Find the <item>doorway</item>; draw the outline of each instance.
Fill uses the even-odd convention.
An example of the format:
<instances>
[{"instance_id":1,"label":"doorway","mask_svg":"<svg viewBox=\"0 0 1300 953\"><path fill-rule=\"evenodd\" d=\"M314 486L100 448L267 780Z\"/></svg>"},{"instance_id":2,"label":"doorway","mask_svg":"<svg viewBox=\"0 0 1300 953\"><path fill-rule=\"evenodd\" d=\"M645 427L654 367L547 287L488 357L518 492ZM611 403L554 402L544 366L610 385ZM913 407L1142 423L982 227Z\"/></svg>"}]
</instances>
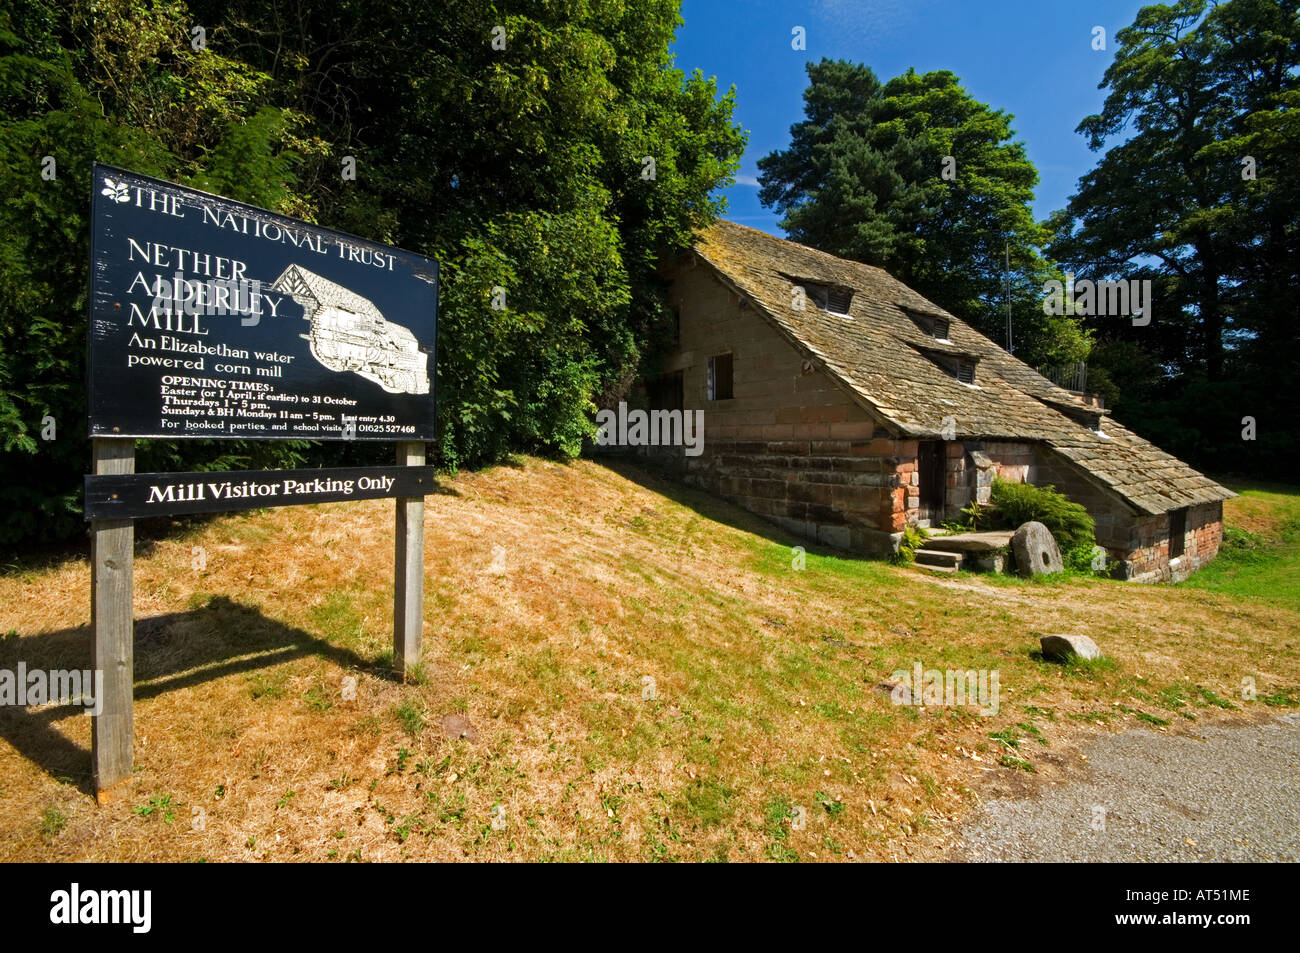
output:
<instances>
[{"instance_id":1,"label":"doorway","mask_svg":"<svg viewBox=\"0 0 1300 953\"><path fill-rule=\"evenodd\" d=\"M918 526L927 527L937 524L943 520L946 495L946 444L941 441L924 441L919 444L918 457L918 481L919 497Z\"/></svg>"}]
</instances>

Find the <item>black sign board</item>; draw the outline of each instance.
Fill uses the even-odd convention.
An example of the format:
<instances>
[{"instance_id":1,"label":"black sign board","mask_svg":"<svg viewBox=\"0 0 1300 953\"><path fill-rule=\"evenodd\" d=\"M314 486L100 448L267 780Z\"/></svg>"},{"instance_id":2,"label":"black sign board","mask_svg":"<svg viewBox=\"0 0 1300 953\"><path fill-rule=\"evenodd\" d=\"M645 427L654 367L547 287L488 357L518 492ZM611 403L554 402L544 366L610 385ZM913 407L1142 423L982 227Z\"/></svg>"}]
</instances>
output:
<instances>
[{"instance_id":1,"label":"black sign board","mask_svg":"<svg viewBox=\"0 0 1300 953\"><path fill-rule=\"evenodd\" d=\"M433 441L437 263L431 259L212 195L96 163L94 171L89 359L89 432L92 437L217 438Z\"/></svg>"},{"instance_id":2,"label":"black sign board","mask_svg":"<svg viewBox=\"0 0 1300 953\"><path fill-rule=\"evenodd\" d=\"M378 467L240 471L151 473L124 475L85 476L85 519L90 520L114 520L166 515L246 510L255 508L393 497L423 497L434 490L435 468L427 466Z\"/></svg>"}]
</instances>

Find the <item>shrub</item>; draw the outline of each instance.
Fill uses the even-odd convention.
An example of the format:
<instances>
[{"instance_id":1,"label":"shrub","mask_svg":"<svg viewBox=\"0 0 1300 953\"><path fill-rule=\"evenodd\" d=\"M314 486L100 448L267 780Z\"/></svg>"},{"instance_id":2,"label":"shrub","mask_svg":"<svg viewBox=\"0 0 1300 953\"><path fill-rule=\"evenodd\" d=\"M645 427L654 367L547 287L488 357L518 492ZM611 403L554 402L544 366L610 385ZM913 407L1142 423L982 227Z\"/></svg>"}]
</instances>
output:
<instances>
[{"instance_id":1,"label":"shrub","mask_svg":"<svg viewBox=\"0 0 1300 953\"><path fill-rule=\"evenodd\" d=\"M907 525L904 530L897 552L889 560L896 565L907 565L913 563L915 559L915 551L922 546L925 538L924 532L915 526Z\"/></svg>"},{"instance_id":2,"label":"shrub","mask_svg":"<svg viewBox=\"0 0 1300 953\"><path fill-rule=\"evenodd\" d=\"M1091 551L1095 544L1095 522L1082 505L1074 502L1051 486L1039 486L995 480L991 495L998 521L1008 528L1015 528L1028 521L1036 521L1045 525L1053 535L1063 553L1084 550Z\"/></svg>"},{"instance_id":3,"label":"shrub","mask_svg":"<svg viewBox=\"0 0 1300 953\"><path fill-rule=\"evenodd\" d=\"M1067 570L1079 573L1103 576L1109 576L1110 571L1109 557L1099 565L1095 565L1098 555L1098 548L1094 543L1070 549L1062 549L1062 555L1063 563Z\"/></svg>"},{"instance_id":4,"label":"shrub","mask_svg":"<svg viewBox=\"0 0 1300 953\"><path fill-rule=\"evenodd\" d=\"M972 501L959 512L959 519L947 522L943 525L956 531L965 532L986 530L996 522L996 512L976 502Z\"/></svg>"}]
</instances>

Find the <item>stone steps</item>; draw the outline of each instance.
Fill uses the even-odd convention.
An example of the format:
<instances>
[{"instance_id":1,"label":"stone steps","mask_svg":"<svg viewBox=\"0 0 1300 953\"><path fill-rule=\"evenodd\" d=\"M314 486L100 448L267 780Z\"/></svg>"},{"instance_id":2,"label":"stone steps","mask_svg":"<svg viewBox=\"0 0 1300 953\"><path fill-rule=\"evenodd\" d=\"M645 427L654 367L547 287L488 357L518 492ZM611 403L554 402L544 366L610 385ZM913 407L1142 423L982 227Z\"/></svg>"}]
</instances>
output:
<instances>
[{"instance_id":1,"label":"stone steps","mask_svg":"<svg viewBox=\"0 0 1300 953\"><path fill-rule=\"evenodd\" d=\"M956 572L962 568L963 554L957 551L949 551L924 548L915 551L915 564L924 568L948 572Z\"/></svg>"},{"instance_id":2,"label":"stone steps","mask_svg":"<svg viewBox=\"0 0 1300 953\"><path fill-rule=\"evenodd\" d=\"M992 531L965 533L946 536L936 536L925 539L926 549L934 549L977 553L1004 550L1009 546L1014 530L996 530Z\"/></svg>"}]
</instances>

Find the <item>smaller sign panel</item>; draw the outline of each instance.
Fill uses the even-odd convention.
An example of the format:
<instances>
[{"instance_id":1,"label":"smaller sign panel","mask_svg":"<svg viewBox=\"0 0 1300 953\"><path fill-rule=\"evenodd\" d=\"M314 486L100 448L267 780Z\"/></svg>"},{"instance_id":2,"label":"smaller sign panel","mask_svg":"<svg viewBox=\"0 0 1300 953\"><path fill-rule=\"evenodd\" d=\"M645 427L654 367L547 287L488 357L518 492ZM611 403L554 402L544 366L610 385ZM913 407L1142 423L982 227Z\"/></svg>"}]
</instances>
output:
<instances>
[{"instance_id":1,"label":"smaller sign panel","mask_svg":"<svg viewBox=\"0 0 1300 953\"><path fill-rule=\"evenodd\" d=\"M433 491L435 476L432 466L375 467L240 471L151 473L124 475L86 475L85 480L85 520L106 520L244 510L268 507L379 498L425 496Z\"/></svg>"},{"instance_id":2,"label":"smaller sign panel","mask_svg":"<svg viewBox=\"0 0 1300 953\"><path fill-rule=\"evenodd\" d=\"M199 191L97 163L94 170L89 332L89 434L116 437L432 441L435 437L436 260Z\"/></svg>"}]
</instances>

